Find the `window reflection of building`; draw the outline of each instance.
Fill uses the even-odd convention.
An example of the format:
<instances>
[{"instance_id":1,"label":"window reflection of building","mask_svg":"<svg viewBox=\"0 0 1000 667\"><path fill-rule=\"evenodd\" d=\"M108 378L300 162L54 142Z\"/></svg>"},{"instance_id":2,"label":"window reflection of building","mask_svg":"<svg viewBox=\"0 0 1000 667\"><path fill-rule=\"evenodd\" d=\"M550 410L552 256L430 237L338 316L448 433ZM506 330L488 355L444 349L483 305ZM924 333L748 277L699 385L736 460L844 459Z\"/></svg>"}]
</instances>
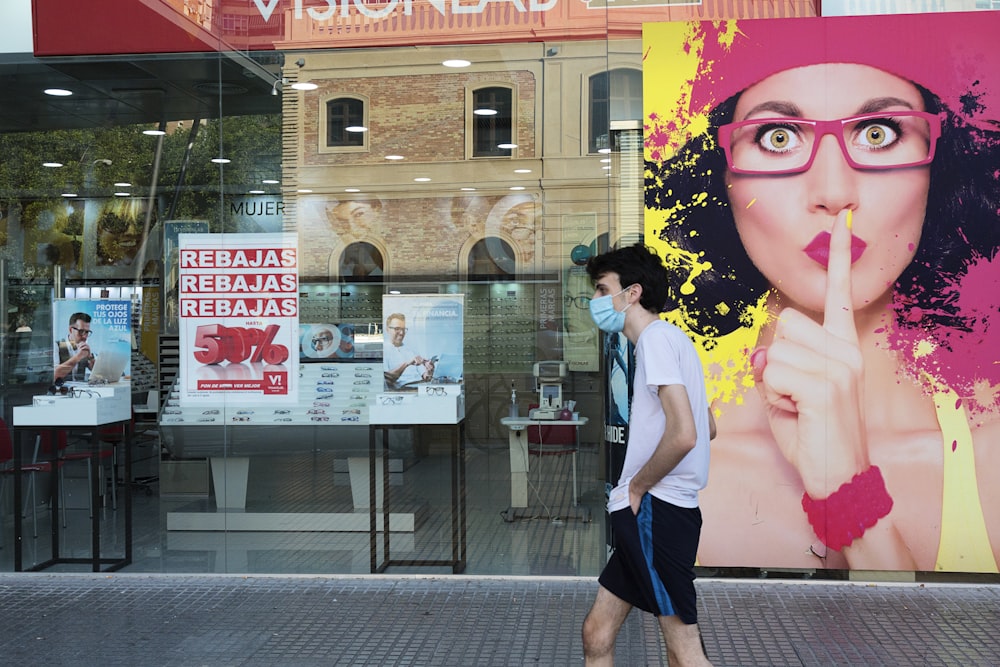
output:
<instances>
[{"instance_id":1,"label":"window reflection of building","mask_svg":"<svg viewBox=\"0 0 1000 667\"><path fill-rule=\"evenodd\" d=\"M500 238L490 237L477 241L470 252L468 258L468 271L469 277L500 277L513 278L515 274L516 264L513 250L509 243Z\"/></svg>"},{"instance_id":2,"label":"window reflection of building","mask_svg":"<svg viewBox=\"0 0 1000 667\"><path fill-rule=\"evenodd\" d=\"M382 276L384 271L384 262L381 252L372 244L365 242L356 242L348 245L342 254L340 259L338 273L340 277L358 279Z\"/></svg>"}]
</instances>

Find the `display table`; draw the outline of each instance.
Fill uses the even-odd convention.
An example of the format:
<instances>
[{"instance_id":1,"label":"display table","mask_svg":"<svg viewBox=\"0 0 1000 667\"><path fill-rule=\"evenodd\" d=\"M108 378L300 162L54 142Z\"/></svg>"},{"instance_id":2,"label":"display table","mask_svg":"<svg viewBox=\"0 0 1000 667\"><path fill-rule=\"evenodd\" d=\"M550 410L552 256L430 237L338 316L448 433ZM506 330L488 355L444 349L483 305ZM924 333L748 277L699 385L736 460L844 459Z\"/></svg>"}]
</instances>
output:
<instances>
[{"instance_id":1,"label":"display table","mask_svg":"<svg viewBox=\"0 0 1000 667\"><path fill-rule=\"evenodd\" d=\"M103 476L99 474L101 446L99 428L119 427L123 428L124 468L125 479L130 481L132 472L132 432L130 418L97 424L50 424L43 426L38 425L28 405L21 411L15 409L14 431L16 435L14 451L14 467L18 473L14 475L14 523L15 537L14 570L18 572L24 571L23 563L22 488L22 452L26 437L32 437L41 432L48 432L52 446L52 455L57 456L58 432L86 431L89 435L90 464L94 473L91 477L91 557L65 557L60 555L59 484L59 466L53 461L50 476L51 512L51 544L52 557L27 569L27 571L40 571L59 564L90 564L93 572L109 572L118 570L132 563L132 495L128 489L124 495L124 554L120 557L104 557L101 552L101 538L100 485L103 481ZM72 399L83 401L88 399Z\"/></svg>"},{"instance_id":2,"label":"display table","mask_svg":"<svg viewBox=\"0 0 1000 667\"><path fill-rule=\"evenodd\" d=\"M455 423L435 426L451 427L454 436L450 453L451 467L451 491L452 501L451 516L452 530L451 559L416 559L396 560L391 558L390 547L390 534L392 530L405 530L405 527L397 528L395 520L390 518L389 450L388 433L392 429L417 427L409 424L370 424L369 429L369 453L370 573L381 573L391 566L414 566L418 567L449 566L455 574L464 572L467 555L465 432L464 419ZM383 560L379 564L377 533L381 526L383 534ZM376 470L376 459L381 459L382 470L380 476ZM381 453L379 454L376 435L381 431ZM377 478L381 480L382 488L379 495L376 483ZM379 509L379 500L381 500L381 513Z\"/></svg>"},{"instance_id":3,"label":"display table","mask_svg":"<svg viewBox=\"0 0 1000 667\"><path fill-rule=\"evenodd\" d=\"M530 465L528 434L528 426L552 427L565 426L577 428L588 423L587 417L565 420L536 420L525 417L507 417L500 420L501 424L508 429L509 437L511 484L511 500L509 509L503 515L508 522L534 514L526 511L528 507L528 476ZM589 512L586 512L585 520L589 520Z\"/></svg>"}]
</instances>

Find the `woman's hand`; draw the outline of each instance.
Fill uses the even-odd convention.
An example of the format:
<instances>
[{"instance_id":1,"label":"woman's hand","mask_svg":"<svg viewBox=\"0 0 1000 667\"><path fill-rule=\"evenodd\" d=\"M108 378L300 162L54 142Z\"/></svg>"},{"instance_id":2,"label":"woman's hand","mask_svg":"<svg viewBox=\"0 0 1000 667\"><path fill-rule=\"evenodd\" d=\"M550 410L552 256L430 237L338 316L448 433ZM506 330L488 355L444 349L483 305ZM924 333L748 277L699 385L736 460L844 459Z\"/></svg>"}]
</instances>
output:
<instances>
[{"instance_id":1,"label":"woman's hand","mask_svg":"<svg viewBox=\"0 0 1000 667\"><path fill-rule=\"evenodd\" d=\"M785 309L779 315L773 340L769 347L756 349L751 358L755 382L766 405L771 430L783 455L799 471L805 491L814 499L824 499L869 466L864 415L863 366L851 298L851 211L845 210L839 214L831 232L823 325L793 309Z\"/></svg>"}]
</instances>

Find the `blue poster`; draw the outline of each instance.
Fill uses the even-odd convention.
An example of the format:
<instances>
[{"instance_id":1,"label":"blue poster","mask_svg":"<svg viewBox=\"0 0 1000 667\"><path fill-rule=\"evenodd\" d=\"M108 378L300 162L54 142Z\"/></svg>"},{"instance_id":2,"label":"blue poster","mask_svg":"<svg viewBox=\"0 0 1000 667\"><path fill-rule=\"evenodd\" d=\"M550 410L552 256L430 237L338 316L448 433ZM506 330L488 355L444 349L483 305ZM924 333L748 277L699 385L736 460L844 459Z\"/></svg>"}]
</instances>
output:
<instances>
[{"instance_id":1,"label":"blue poster","mask_svg":"<svg viewBox=\"0 0 1000 667\"><path fill-rule=\"evenodd\" d=\"M53 305L53 384L60 385L67 383L108 384L129 380L132 372L130 367L132 344L132 302L127 300L93 299L65 299L55 301Z\"/></svg>"}]
</instances>

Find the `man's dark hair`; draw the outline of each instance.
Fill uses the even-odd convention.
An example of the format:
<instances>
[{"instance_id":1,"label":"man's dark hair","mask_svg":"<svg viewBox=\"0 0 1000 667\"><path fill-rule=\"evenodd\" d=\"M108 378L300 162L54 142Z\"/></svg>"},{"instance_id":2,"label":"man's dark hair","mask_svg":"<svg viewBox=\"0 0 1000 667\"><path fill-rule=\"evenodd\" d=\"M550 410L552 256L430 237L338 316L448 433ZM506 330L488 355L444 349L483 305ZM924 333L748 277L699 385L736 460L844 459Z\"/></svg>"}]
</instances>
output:
<instances>
[{"instance_id":1,"label":"man's dark hair","mask_svg":"<svg viewBox=\"0 0 1000 667\"><path fill-rule=\"evenodd\" d=\"M668 273L659 256L649 247L640 242L630 246L614 250L592 257L586 265L586 270L592 281L597 281L603 276L612 272L617 274L622 288L626 288L634 284L639 284L642 288L642 294L640 298L640 305L650 312L659 313L664 311L668 295Z\"/></svg>"},{"instance_id":2,"label":"man's dark hair","mask_svg":"<svg viewBox=\"0 0 1000 667\"><path fill-rule=\"evenodd\" d=\"M70 316L69 321L69 325L72 326L79 320L81 320L85 323L90 323L92 319L90 315L86 313L82 312L76 312Z\"/></svg>"}]
</instances>

